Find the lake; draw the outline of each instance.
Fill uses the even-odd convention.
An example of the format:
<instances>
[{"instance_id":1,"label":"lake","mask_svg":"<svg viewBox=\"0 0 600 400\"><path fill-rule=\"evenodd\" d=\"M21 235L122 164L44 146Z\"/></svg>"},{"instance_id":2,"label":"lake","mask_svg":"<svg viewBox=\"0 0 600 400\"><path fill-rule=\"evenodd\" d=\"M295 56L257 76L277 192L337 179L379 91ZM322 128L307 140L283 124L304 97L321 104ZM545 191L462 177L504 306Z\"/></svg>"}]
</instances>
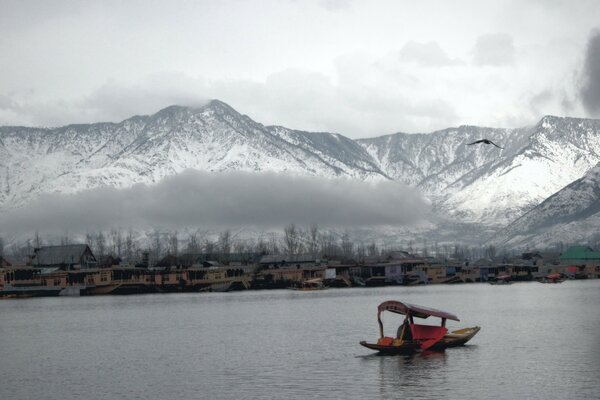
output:
<instances>
[{"instance_id":1,"label":"lake","mask_svg":"<svg viewBox=\"0 0 600 400\"><path fill-rule=\"evenodd\" d=\"M40 298L0 301L0 399L265 399L347 398L352 399L432 399L439 398L462 399L587 399L600 397L600 280L570 281L555 285L530 282L501 286L485 284L440 285L402 287L336 289L314 292L299 292L282 290L216 293ZM409 356L379 356L357 344L361 340L375 341L378 336L377 305L390 298L449 311L458 315L462 322L448 321L449 329L477 325L483 328L467 346ZM390 336L394 334L400 317L393 315L383 321Z\"/></svg>"}]
</instances>

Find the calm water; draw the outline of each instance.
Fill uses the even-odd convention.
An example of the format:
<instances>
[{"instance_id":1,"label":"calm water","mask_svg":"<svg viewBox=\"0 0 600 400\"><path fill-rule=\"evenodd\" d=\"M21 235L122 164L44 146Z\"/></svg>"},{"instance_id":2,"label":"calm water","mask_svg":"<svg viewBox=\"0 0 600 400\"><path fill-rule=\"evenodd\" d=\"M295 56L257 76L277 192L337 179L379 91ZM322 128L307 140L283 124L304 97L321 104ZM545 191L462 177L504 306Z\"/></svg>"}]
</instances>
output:
<instances>
[{"instance_id":1,"label":"calm water","mask_svg":"<svg viewBox=\"0 0 600 400\"><path fill-rule=\"evenodd\" d=\"M480 284L372 289L335 289L318 292L266 291L251 292L0 300L0 399L165 399L352 398L361 399L392 398L511 399L515 398L548 399L600 398L600 280L592 281L571 281L558 285L519 283L507 286ZM412 356L378 356L358 345L359 340L377 338L376 306L387 299L397 299L456 312L462 322L452 322L451 327L480 325L483 329L466 347ZM393 334L396 326L389 325L388 333Z\"/></svg>"}]
</instances>

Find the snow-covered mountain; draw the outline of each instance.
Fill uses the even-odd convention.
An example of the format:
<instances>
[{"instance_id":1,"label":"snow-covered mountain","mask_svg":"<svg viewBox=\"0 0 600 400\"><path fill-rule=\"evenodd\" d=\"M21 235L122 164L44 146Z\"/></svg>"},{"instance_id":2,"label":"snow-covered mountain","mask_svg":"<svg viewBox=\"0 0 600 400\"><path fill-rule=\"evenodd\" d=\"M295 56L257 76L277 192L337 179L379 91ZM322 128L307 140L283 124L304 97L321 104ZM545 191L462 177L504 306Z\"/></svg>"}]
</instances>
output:
<instances>
[{"instance_id":1,"label":"snow-covered mountain","mask_svg":"<svg viewBox=\"0 0 600 400\"><path fill-rule=\"evenodd\" d=\"M493 238L494 242L504 246L528 246L533 247L553 244L559 242L579 243L600 237L600 162L581 178L571 183L513 222Z\"/></svg>"},{"instance_id":2,"label":"snow-covered mountain","mask_svg":"<svg viewBox=\"0 0 600 400\"><path fill-rule=\"evenodd\" d=\"M513 220L571 182L579 178L600 160L600 120L546 116L539 123L532 127L516 129L499 129L464 126L426 134L408 135L403 133L358 141L376 159L381 170L389 176L419 187L432 198L445 213L465 222L483 223L489 225L505 224ZM489 138L505 148L501 149L490 145L465 145L479 138Z\"/></svg>"},{"instance_id":3,"label":"snow-covered mountain","mask_svg":"<svg viewBox=\"0 0 600 400\"><path fill-rule=\"evenodd\" d=\"M153 183L189 168L208 171L225 171L230 170L286 172L333 177L344 176L365 180L372 179L387 179L367 152L354 141L338 134L301 132L279 127L266 127L237 112L226 104L215 100L203 107L195 109L176 106L166 108L151 116L136 116L119 123L101 123L86 125L74 125L53 129L44 129L17 127L0 127L0 209L24 204L41 193L52 192L72 193L101 186L128 187L138 183Z\"/></svg>"},{"instance_id":4,"label":"snow-covered mountain","mask_svg":"<svg viewBox=\"0 0 600 400\"><path fill-rule=\"evenodd\" d=\"M149 116L135 116L119 123L101 123L50 128L0 127L0 211L23 205L45 192L73 193L102 186L124 188L139 183L154 183L188 169L211 171L266 171L329 177L346 177L364 180L395 179L419 188L433 200L434 208L453 224L481 224L491 231L523 215L562 188L581 177L600 161L600 120L546 116L534 126L516 129L501 129L465 126L424 134L396 134L354 141L340 134L303 132L278 126L265 126L239 113L223 102L215 100L199 108L171 106ZM471 141L487 137L505 148L483 145L466 146Z\"/></svg>"}]
</instances>

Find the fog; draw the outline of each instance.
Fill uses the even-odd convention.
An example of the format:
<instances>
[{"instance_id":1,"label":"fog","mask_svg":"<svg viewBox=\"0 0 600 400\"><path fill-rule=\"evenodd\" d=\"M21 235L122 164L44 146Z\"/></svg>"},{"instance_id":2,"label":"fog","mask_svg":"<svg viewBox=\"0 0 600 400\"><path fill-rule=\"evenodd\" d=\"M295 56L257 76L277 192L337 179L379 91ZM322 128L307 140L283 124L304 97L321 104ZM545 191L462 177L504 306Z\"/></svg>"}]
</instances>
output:
<instances>
[{"instance_id":1,"label":"fog","mask_svg":"<svg viewBox=\"0 0 600 400\"><path fill-rule=\"evenodd\" d=\"M37 231L43 234L81 233L118 227L142 229L180 229L189 227L208 229L224 229L232 227L280 228L291 222L302 224L317 223L322 226L350 228L405 225L415 223L425 218L429 211L429 203L417 190L393 181L367 182L345 179L331 180L314 177L297 177L272 173L260 174L245 172L212 173L189 170L153 185L139 184L128 189L100 188L69 195L59 194L47 194L20 208L7 211L0 215L0 234L6 236L23 235Z\"/></svg>"}]
</instances>

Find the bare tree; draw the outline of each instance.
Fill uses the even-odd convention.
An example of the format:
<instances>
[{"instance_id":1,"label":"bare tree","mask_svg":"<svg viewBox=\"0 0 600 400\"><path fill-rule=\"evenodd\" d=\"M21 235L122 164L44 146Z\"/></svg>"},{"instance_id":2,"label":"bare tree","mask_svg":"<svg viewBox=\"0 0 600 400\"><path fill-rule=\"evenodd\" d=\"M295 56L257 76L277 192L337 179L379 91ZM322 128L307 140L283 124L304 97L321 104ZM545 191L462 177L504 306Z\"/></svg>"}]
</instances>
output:
<instances>
[{"instance_id":1,"label":"bare tree","mask_svg":"<svg viewBox=\"0 0 600 400\"><path fill-rule=\"evenodd\" d=\"M168 242L168 254L175 256L179 255L178 254L179 241L178 237L178 233L179 232L175 231L174 232L170 234Z\"/></svg>"},{"instance_id":2,"label":"bare tree","mask_svg":"<svg viewBox=\"0 0 600 400\"><path fill-rule=\"evenodd\" d=\"M269 233L268 250L269 248L268 253L271 254L280 254L279 242L274 232Z\"/></svg>"},{"instance_id":3,"label":"bare tree","mask_svg":"<svg viewBox=\"0 0 600 400\"><path fill-rule=\"evenodd\" d=\"M449 257L450 251L450 246L447 244L445 244L442 246L443 250L443 254L445 259L447 259Z\"/></svg>"},{"instance_id":4,"label":"bare tree","mask_svg":"<svg viewBox=\"0 0 600 400\"><path fill-rule=\"evenodd\" d=\"M64 235L61 236L60 240L60 244L63 245L68 245L70 242L69 234L68 231L65 231Z\"/></svg>"},{"instance_id":5,"label":"bare tree","mask_svg":"<svg viewBox=\"0 0 600 400\"><path fill-rule=\"evenodd\" d=\"M254 251L257 253L262 254L268 254L269 252L269 246L262 236L261 236L256 243L254 247Z\"/></svg>"},{"instance_id":6,"label":"bare tree","mask_svg":"<svg viewBox=\"0 0 600 400\"><path fill-rule=\"evenodd\" d=\"M43 246L43 242L40 236L38 231L36 229L35 233L33 243L34 248L40 248Z\"/></svg>"},{"instance_id":7,"label":"bare tree","mask_svg":"<svg viewBox=\"0 0 600 400\"><path fill-rule=\"evenodd\" d=\"M367 246L367 252L368 256L372 257L380 255L379 254L379 250L375 242L373 242Z\"/></svg>"},{"instance_id":8,"label":"bare tree","mask_svg":"<svg viewBox=\"0 0 600 400\"><path fill-rule=\"evenodd\" d=\"M318 229L318 225L314 223L309 226L309 230L308 231L309 233L308 250L311 255L311 256L316 258L318 254L318 238L319 234Z\"/></svg>"},{"instance_id":9,"label":"bare tree","mask_svg":"<svg viewBox=\"0 0 600 400\"><path fill-rule=\"evenodd\" d=\"M356 251L357 261L360 263L364 263L367 250L363 242L362 242L357 246Z\"/></svg>"},{"instance_id":10,"label":"bare tree","mask_svg":"<svg viewBox=\"0 0 600 400\"><path fill-rule=\"evenodd\" d=\"M96 236L95 240L96 244L96 250L99 256L104 256L106 253L106 240L104 235L102 231L100 231Z\"/></svg>"},{"instance_id":11,"label":"bare tree","mask_svg":"<svg viewBox=\"0 0 600 400\"><path fill-rule=\"evenodd\" d=\"M292 223L291 223L285 227L284 232L284 242L285 248L287 253L291 255L297 254L300 246L300 233L298 228Z\"/></svg>"},{"instance_id":12,"label":"bare tree","mask_svg":"<svg viewBox=\"0 0 600 400\"><path fill-rule=\"evenodd\" d=\"M231 233L228 229L219 235L218 242L218 247L220 252L225 255L230 254L231 250Z\"/></svg>"},{"instance_id":13,"label":"bare tree","mask_svg":"<svg viewBox=\"0 0 600 400\"><path fill-rule=\"evenodd\" d=\"M319 241L322 255L327 257L332 258L338 256L339 252L339 248L337 245L335 237L332 232L325 232L319 236Z\"/></svg>"},{"instance_id":14,"label":"bare tree","mask_svg":"<svg viewBox=\"0 0 600 400\"><path fill-rule=\"evenodd\" d=\"M0 256L3 256L4 254L5 241L4 241L3 237L0 236Z\"/></svg>"},{"instance_id":15,"label":"bare tree","mask_svg":"<svg viewBox=\"0 0 600 400\"><path fill-rule=\"evenodd\" d=\"M244 253L246 250L246 241L241 239L236 239L238 240L234 240L232 245L234 253Z\"/></svg>"},{"instance_id":16,"label":"bare tree","mask_svg":"<svg viewBox=\"0 0 600 400\"><path fill-rule=\"evenodd\" d=\"M485 248L485 257L490 259L490 260L494 258L496 255L496 248L492 245L490 245Z\"/></svg>"},{"instance_id":17,"label":"bare tree","mask_svg":"<svg viewBox=\"0 0 600 400\"><path fill-rule=\"evenodd\" d=\"M187 252L192 253L198 253L199 251L198 234L195 232L189 234L188 239L187 248Z\"/></svg>"},{"instance_id":18,"label":"bare tree","mask_svg":"<svg viewBox=\"0 0 600 400\"><path fill-rule=\"evenodd\" d=\"M162 236L160 232L156 228L153 233L153 237L152 242L150 254L151 258L150 263L153 267L160 259L162 255L163 249Z\"/></svg>"},{"instance_id":19,"label":"bare tree","mask_svg":"<svg viewBox=\"0 0 600 400\"><path fill-rule=\"evenodd\" d=\"M351 260L353 257L354 244L350 239L348 231L343 233L341 243L342 255L345 261L346 260Z\"/></svg>"},{"instance_id":20,"label":"bare tree","mask_svg":"<svg viewBox=\"0 0 600 400\"><path fill-rule=\"evenodd\" d=\"M206 238L204 241L203 245L204 251L205 253L210 254L215 253L216 246L215 242L211 241L210 239Z\"/></svg>"},{"instance_id":21,"label":"bare tree","mask_svg":"<svg viewBox=\"0 0 600 400\"><path fill-rule=\"evenodd\" d=\"M121 229L116 229L112 228L110 233L111 247L110 245L111 250L110 251L112 255L115 255L120 258L122 255L123 245L123 241Z\"/></svg>"},{"instance_id":22,"label":"bare tree","mask_svg":"<svg viewBox=\"0 0 600 400\"><path fill-rule=\"evenodd\" d=\"M91 248L89 249L94 249L94 240L93 235L88 232L86 232L85 237L85 244L86 244Z\"/></svg>"},{"instance_id":23,"label":"bare tree","mask_svg":"<svg viewBox=\"0 0 600 400\"><path fill-rule=\"evenodd\" d=\"M132 261L134 257L135 251L135 245L133 235L133 230L130 228L127 234L127 236L125 242L125 251L127 262L131 264Z\"/></svg>"}]
</instances>

